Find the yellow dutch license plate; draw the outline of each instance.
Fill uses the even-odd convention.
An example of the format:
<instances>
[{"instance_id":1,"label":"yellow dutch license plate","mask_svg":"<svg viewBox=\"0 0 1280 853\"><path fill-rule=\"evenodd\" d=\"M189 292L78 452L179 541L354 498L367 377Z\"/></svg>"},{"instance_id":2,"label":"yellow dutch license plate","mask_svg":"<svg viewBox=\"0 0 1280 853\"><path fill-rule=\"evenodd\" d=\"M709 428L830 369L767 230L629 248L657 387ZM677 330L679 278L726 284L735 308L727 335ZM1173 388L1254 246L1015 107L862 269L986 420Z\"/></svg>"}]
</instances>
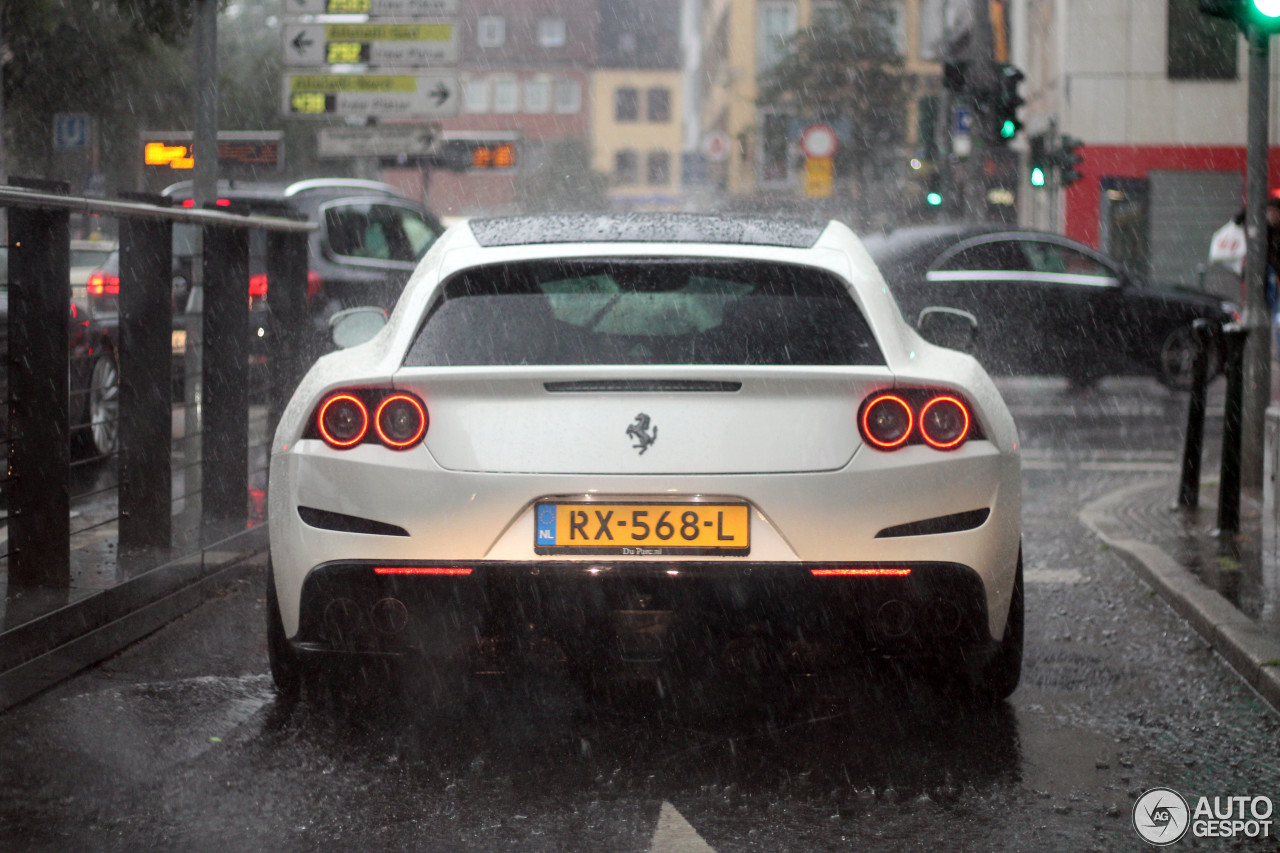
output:
<instances>
[{"instance_id":1,"label":"yellow dutch license plate","mask_svg":"<svg viewBox=\"0 0 1280 853\"><path fill-rule=\"evenodd\" d=\"M561 501L544 501L535 506L535 554L597 554L625 556L708 555L747 555L750 548L750 513L746 503L644 503L638 502L612 503Z\"/></svg>"}]
</instances>

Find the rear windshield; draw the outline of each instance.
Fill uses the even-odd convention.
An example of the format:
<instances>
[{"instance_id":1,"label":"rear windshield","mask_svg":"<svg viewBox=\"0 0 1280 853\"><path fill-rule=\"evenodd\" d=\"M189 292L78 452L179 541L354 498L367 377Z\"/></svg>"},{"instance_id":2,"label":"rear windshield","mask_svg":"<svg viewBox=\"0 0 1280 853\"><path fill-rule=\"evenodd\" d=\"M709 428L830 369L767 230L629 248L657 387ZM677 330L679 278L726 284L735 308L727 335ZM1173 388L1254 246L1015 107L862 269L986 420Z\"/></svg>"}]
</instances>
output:
<instances>
[{"instance_id":1,"label":"rear windshield","mask_svg":"<svg viewBox=\"0 0 1280 853\"><path fill-rule=\"evenodd\" d=\"M843 284L832 275L810 268L790 265L674 259L670 260L592 259L514 263L467 270L446 282L405 359L405 366L506 365L701 364L762 365L882 365L885 361L868 325Z\"/></svg>"}]
</instances>

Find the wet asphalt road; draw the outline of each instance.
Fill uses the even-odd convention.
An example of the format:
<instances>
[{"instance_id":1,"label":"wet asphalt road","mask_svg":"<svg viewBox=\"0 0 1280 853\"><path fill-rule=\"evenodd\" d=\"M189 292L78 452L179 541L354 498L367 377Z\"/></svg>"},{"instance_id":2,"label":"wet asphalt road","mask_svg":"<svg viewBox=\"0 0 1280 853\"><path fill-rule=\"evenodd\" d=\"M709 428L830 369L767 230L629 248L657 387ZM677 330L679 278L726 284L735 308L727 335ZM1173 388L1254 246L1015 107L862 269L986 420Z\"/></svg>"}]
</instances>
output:
<instances>
[{"instance_id":1,"label":"wet asphalt road","mask_svg":"<svg viewBox=\"0 0 1280 853\"><path fill-rule=\"evenodd\" d=\"M1142 380L1110 380L1096 391L1072 395L1056 382L1017 381L1005 386L1024 438L1027 653L1022 685L1009 702L992 709L967 708L924 686L901 687L875 669L783 683L723 685L699 701L639 701L589 706L550 657L523 674L497 677L444 702L385 708L371 696L282 708L266 673L261 571L104 664L0 716L0 850L301 850L552 851L1143 850L1129 820L1134 797L1154 786L1169 786L1188 796L1265 795L1280 801L1280 721L1192 631L1077 521L1083 504L1142 478L1175 476L1186 400ZM1187 840L1173 849L1276 849L1276 841Z\"/></svg>"}]
</instances>

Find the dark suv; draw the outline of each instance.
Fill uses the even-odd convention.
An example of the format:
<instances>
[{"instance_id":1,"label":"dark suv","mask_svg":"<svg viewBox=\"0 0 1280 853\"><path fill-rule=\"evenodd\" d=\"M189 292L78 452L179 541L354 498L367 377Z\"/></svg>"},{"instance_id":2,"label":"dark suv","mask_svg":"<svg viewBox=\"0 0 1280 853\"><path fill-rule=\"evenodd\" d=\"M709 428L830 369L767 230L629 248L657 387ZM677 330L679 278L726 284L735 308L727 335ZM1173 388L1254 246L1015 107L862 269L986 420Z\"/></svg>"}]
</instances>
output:
<instances>
[{"instance_id":1,"label":"dark suv","mask_svg":"<svg viewBox=\"0 0 1280 853\"><path fill-rule=\"evenodd\" d=\"M340 309L363 305L380 305L389 311L418 261L444 229L437 218L389 184L358 179L324 178L277 184L223 181L218 184L217 205L259 215L303 216L321 226L309 236L308 305L316 333L317 354L328 337L327 320ZM191 292L194 226L177 224L173 236L174 393L180 395L185 372L186 322ZM255 362L264 362L268 345L266 243L264 232L250 231L249 280L246 284L251 312L252 351ZM88 303L95 323L103 330L109 352L114 352L118 326L119 254L117 249L88 279ZM116 423L115 371L102 371L101 381L110 385L88 392L93 423ZM163 194L188 207L192 206L192 183L186 180L164 189ZM108 453L115 449L115 429L93 430L97 452Z\"/></svg>"}]
</instances>

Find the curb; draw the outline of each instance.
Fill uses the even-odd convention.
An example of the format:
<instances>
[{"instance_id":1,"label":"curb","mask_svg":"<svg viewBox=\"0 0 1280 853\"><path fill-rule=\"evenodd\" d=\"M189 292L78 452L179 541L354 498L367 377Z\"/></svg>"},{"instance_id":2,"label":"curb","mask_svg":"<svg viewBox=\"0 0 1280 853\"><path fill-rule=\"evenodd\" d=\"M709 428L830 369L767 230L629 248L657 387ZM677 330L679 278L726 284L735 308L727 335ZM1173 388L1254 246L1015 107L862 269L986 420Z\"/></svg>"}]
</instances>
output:
<instances>
[{"instance_id":1,"label":"curb","mask_svg":"<svg viewBox=\"0 0 1280 853\"><path fill-rule=\"evenodd\" d=\"M1150 489L1150 482L1119 490L1094 501L1081 510L1078 516L1083 524L1109 546L1117 551L1232 667L1263 699L1280 712L1280 634L1262 627L1239 611L1219 593L1209 588L1159 547L1143 541L1109 534L1104 530L1107 520L1114 516L1114 508L1129 501L1134 493Z\"/></svg>"}]
</instances>

